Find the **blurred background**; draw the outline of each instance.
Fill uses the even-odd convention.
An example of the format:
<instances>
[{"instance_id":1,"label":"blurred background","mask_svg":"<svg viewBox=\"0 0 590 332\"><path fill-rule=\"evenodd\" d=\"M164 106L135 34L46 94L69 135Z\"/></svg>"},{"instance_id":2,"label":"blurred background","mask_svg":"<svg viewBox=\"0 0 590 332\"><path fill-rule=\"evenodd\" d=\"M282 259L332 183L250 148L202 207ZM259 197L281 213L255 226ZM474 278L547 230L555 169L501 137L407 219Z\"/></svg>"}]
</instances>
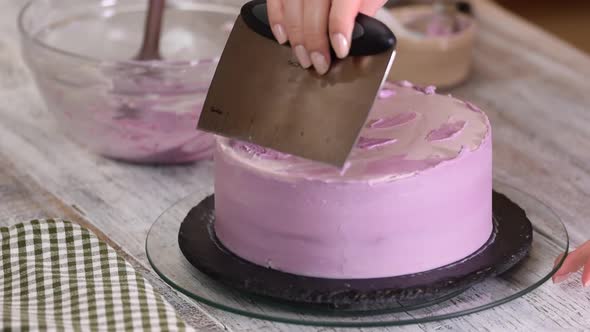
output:
<instances>
[{"instance_id":1,"label":"blurred background","mask_svg":"<svg viewBox=\"0 0 590 332\"><path fill-rule=\"evenodd\" d=\"M528 0L495 0L504 7L551 32L585 52L590 53L590 1L586 0L538 0L534 1Z\"/></svg>"}]
</instances>

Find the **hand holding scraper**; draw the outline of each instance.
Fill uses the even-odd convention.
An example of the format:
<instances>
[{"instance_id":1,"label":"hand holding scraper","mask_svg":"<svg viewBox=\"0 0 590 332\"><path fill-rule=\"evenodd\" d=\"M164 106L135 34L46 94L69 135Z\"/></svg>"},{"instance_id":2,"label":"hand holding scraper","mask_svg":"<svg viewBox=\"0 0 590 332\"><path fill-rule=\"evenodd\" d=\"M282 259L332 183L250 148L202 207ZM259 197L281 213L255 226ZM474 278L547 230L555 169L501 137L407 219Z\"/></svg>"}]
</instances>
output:
<instances>
[{"instance_id":1,"label":"hand holding scraper","mask_svg":"<svg viewBox=\"0 0 590 332\"><path fill-rule=\"evenodd\" d=\"M395 55L395 37L386 25L375 19L360 13L356 16L350 36L350 47L347 57L339 59L345 52L338 46L329 50L324 56L328 57L332 67L322 75L314 70L305 70L304 58L298 60L297 49L277 43L267 12L266 1L255 0L244 5L227 42L208 93L197 128L234 139L246 141L289 154L342 167L351 151L367 118L376 97L387 75ZM317 56L310 55L310 62L318 62ZM288 0L283 4L302 1ZM330 36L332 40L340 38L336 36ZM326 40L330 37L326 30Z\"/></svg>"},{"instance_id":2,"label":"hand holding scraper","mask_svg":"<svg viewBox=\"0 0 590 332\"><path fill-rule=\"evenodd\" d=\"M277 41L281 44L288 42L292 47L294 54L302 67L308 68L312 65L319 74L325 74L329 69L331 62L330 45L338 58L342 59L348 56L352 38L355 19L358 13L372 16L385 4L386 0L268 0L268 14L270 26Z\"/></svg>"}]
</instances>

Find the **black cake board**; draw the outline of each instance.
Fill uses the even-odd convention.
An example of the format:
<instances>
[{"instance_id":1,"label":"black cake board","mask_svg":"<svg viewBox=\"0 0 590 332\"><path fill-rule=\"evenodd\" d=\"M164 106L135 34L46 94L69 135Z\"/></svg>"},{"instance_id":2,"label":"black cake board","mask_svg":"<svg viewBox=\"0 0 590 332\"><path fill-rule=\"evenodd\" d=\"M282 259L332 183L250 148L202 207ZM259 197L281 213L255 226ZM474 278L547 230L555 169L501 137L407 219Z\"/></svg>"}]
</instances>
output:
<instances>
[{"instance_id":1,"label":"black cake board","mask_svg":"<svg viewBox=\"0 0 590 332\"><path fill-rule=\"evenodd\" d=\"M279 304L300 305L333 311L352 311L357 312L381 310L391 310L428 305L442 301L460 293L476 283L505 272L526 257L530 249L532 241L532 226L523 209L502 194L493 192L493 231L488 242L472 255L460 261L436 269L414 274L385 278L363 279L331 279L300 276L275 270L254 264L240 258L232 253L222 245L215 235L213 225L215 221L214 204L214 195L207 197L191 210L181 224L178 238L181 251L188 261L199 270L225 285L266 300L271 299Z\"/></svg>"}]
</instances>

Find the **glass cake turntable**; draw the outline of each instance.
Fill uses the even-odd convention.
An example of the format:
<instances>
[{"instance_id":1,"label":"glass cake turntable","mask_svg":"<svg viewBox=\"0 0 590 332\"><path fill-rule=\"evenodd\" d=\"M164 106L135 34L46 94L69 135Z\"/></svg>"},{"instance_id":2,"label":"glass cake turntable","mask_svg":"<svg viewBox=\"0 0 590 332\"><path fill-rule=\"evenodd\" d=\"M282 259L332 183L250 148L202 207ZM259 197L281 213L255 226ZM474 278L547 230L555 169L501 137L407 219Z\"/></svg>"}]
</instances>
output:
<instances>
[{"instance_id":1,"label":"glass cake turntable","mask_svg":"<svg viewBox=\"0 0 590 332\"><path fill-rule=\"evenodd\" d=\"M250 317L294 324L347 327L365 327L412 324L451 318L482 311L518 298L537 288L551 277L561 264L566 254L554 265L554 257L567 253L569 243L567 231L557 215L547 205L528 194L503 183L494 182L494 234L482 249L464 260L438 269L408 276L377 279L337 280L301 277L260 267L242 260L227 251L215 238L211 226L214 221L213 196L206 197L201 193L190 195L166 210L151 227L146 242L147 255L153 268L163 279L177 290L198 301L216 308Z\"/></svg>"}]
</instances>

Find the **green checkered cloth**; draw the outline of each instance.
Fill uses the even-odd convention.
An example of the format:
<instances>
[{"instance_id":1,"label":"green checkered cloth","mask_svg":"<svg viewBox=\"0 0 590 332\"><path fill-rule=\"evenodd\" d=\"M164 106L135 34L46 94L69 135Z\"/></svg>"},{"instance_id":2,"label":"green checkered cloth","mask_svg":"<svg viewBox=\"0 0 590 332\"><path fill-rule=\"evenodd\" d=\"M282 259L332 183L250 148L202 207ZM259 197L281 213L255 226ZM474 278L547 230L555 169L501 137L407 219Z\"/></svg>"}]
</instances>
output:
<instances>
[{"instance_id":1,"label":"green checkered cloth","mask_svg":"<svg viewBox=\"0 0 590 332\"><path fill-rule=\"evenodd\" d=\"M76 331L184 331L190 329L179 318L171 306L155 293L151 285L111 248L89 231L76 224L60 220L35 220L6 228L0 228L0 330L53 330Z\"/></svg>"}]
</instances>

